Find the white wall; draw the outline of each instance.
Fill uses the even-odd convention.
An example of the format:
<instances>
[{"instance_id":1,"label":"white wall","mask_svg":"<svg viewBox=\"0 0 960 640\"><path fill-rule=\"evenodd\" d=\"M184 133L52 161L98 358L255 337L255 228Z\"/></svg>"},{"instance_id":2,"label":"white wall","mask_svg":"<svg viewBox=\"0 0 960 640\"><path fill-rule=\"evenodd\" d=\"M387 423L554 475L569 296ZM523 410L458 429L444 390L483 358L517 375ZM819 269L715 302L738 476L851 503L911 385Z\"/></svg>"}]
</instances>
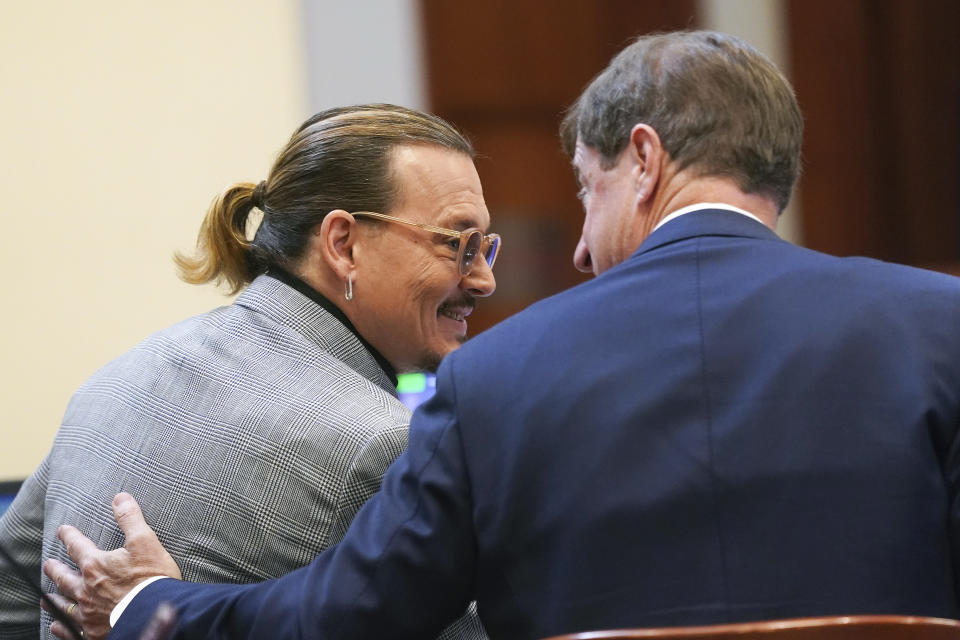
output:
<instances>
[{"instance_id":1,"label":"white wall","mask_svg":"<svg viewBox=\"0 0 960 640\"><path fill-rule=\"evenodd\" d=\"M421 21L418 0L302 0L310 102L313 112L335 106L375 102L386 102L418 109L426 107L424 67L421 46Z\"/></svg>"},{"instance_id":2,"label":"white wall","mask_svg":"<svg viewBox=\"0 0 960 640\"><path fill-rule=\"evenodd\" d=\"M308 112L299 3L294 0L167 0L157 3L99 0L95 2L6 2L0 50L0 196L3 248L0 252L0 271L5 275L0 340L4 361L0 378L0 479L24 477L34 469L48 449L73 390L95 370L155 330L228 301L212 287L187 286L176 278L171 256L174 250L191 248L207 204L220 189L233 181L263 179L275 154Z\"/></svg>"}]
</instances>

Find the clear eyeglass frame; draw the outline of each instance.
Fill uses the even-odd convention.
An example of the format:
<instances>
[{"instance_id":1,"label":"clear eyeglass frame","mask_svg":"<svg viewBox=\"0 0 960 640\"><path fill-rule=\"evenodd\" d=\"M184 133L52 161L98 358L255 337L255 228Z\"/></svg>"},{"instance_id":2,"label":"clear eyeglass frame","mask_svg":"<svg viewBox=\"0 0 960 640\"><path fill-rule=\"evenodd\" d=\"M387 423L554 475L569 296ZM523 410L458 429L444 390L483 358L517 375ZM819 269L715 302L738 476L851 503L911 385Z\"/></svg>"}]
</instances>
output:
<instances>
[{"instance_id":1,"label":"clear eyeglass frame","mask_svg":"<svg viewBox=\"0 0 960 640\"><path fill-rule=\"evenodd\" d=\"M488 267L492 268L500 251L501 239L499 235L494 233L484 235L481 230L474 228L459 231L416 222L380 213L368 211L350 212L353 217L369 217L380 220L402 224L450 237L455 237L459 239L457 262L460 275L465 278L472 271L477 255L483 255Z\"/></svg>"}]
</instances>

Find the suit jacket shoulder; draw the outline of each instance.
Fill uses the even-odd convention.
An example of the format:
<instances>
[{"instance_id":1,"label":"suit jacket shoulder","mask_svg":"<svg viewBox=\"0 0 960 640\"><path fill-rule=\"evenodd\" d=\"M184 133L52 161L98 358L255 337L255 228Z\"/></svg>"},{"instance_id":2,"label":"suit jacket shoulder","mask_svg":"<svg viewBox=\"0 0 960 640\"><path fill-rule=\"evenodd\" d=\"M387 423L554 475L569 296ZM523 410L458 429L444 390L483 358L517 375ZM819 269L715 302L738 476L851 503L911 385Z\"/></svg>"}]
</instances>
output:
<instances>
[{"instance_id":1,"label":"suit jacket shoulder","mask_svg":"<svg viewBox=\"0 0 960 640\"><path fill-rule=\"evenodd\" d=\"M38 559L52 557L68 561L54 530L61 523L73 523L103 548L120 547L123 538L112 517L109 504L116 491L128 490L140 501L146 516L189 580L247 582L278 576L310 561L319 551L337 540L361 504L377 489L386 467L406 446L410 411L399 402L390 380L356 336L316 303L276 279L260 276L230 305L190 319L154 334L92 375L72 397L45 465L24 485L29 489L4 518L4 523L25 522L35 529L41 513L44 531L31 533L21 552L40 578ZM16 531L0 528L0 538L7 544ZM39 612L35 601L27 606L34 621ZM54 592L55 587L43 576L43 589ZM48 638L46 618L41 633Z\"/></svg>"}]
</instances>

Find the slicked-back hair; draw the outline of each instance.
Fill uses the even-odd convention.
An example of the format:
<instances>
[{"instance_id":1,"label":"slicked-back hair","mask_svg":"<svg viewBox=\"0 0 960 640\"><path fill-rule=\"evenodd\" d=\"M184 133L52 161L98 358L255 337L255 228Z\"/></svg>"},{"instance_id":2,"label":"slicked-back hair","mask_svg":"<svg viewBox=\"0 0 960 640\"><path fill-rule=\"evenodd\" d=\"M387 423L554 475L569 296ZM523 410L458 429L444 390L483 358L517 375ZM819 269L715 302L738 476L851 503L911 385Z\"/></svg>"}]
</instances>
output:
<instances>
[{"instance_id":1,"label":"slicked-back hair","mask_svg":"<svg viewBox=\"0 0 960 640\"><path fill-rule=\"evenodd\" d=\"M234 293L272 266L290 269L304 254L311 230L332 210L363 211L389 211L397 196L399 187L391 172L391 152L398 147L408 145L427 145L440 147L474 157L474 151L468 140L446 121L427 113L389 104L368 104L330 109L316 114L302 124L279 153L266 180L259 185L243 182L228 187L211 203L198 235L196 256L175 255L181 278L190 283L226 282ZM261 209L263 217L251 242L246 237L248 217L254 208Z\"/></svg>"},{"instance_id":2,"label":"slicked-back hair","mask_svg":"<svg viewBox=\"0 0 960 640\"><path fill-rule=\"evenodd\" d=\"M603 168L611 168L628 143L631 131L636 124L647 124L657 132L664 148L680 169L691 168L701 175L726 176L735 179L744 192L761 194L773 198L781 212L786 206L799 173L803 122L792 87L769 59L748 44L727 34L705 31L686 31L641 36L613 58L608 67L595 77L565 115L560 131L565 152L572 158L577 140L600 154Z\"/></svg>"}]
</instances>

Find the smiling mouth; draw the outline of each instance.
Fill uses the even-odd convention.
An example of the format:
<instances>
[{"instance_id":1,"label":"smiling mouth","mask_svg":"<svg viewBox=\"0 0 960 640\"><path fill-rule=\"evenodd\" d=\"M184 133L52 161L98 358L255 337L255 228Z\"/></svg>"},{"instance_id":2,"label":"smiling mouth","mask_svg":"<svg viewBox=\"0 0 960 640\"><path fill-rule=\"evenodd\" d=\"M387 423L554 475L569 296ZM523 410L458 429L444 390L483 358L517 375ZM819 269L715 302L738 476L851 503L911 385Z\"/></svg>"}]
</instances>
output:
<instances>
[{"instance_id":1,"label":"smiling mouth","mask_svg":"<svg viewBox=\"0 0 960 640\"><path fill-rule=\"evenodd\" d=\"M455 307L453 308L442 308L438 310L438 314L458 321L464 321L468 315L469 316L473 309L468 307L467 308L461 307Z\"/></svg>"},{"instance_id":2,"label":"smiling mouth","mask_svg":"<svg viewBox=\"0 0 960 640\"><path fill-rule=\"evenodd\" d=\"M454 301L450 301L441 305L438 309L437 314L452 319L459 322L463 322L473 312L475 305L474 299L462 299Z\"/></svg>"}]
</instances>

